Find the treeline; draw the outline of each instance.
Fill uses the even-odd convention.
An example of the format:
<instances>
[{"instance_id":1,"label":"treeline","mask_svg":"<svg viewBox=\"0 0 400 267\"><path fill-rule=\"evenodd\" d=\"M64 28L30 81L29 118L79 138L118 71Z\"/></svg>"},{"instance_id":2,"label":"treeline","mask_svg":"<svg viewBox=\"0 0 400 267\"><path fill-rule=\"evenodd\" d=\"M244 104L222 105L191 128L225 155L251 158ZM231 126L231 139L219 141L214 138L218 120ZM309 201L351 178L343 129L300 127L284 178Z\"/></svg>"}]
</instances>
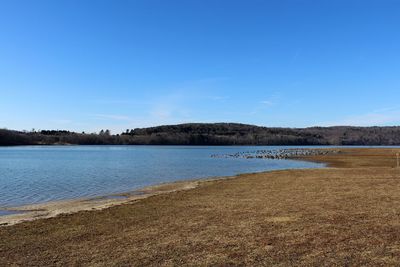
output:
<instances>
[{"instance_id":1,"label":"treeline","mask_svg":"<svg viewBox=\"0 0 400 267\"><path fill-rule=\"evenodd\" d=\"M113 136L113 135L100 134L90 133L92 134L69 132L71 131L45 130L41 131L23 132L4 129L0 129L0 146L28 145L97 145L118 144L122 144L119 139L117 135Z\"/></svg>"},{"instance_id":2,"label":"treeline","mask_svg":"<svg viewBox=\"0 0 400 267\"><path fill-rule=\"evenodd\" d=\"M135 129L127 129L124 133L112 135L109 130L103 130L98 133L79 133L62 130L48 130L24 132L0 129L0 145L4 146L19 145L65 145L69 144L84 145L400 145L400 127L350 127L346 126L332 127L288 128L274 128L232 123L222 123L208 124L195 123L191 124L172 125Z\"/></svg>"}]
</instances>

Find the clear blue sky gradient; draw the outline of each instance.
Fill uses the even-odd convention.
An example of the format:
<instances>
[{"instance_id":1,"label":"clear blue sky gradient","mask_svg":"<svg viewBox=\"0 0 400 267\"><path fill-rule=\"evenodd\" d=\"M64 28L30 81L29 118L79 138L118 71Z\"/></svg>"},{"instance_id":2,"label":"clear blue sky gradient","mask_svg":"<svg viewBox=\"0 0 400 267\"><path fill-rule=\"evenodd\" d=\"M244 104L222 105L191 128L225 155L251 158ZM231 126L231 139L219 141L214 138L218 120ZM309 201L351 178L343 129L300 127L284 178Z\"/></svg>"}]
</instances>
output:
<instances>
[{"instance_id":1,"label":"clear blue sky gradient","mask_svg":"<svg viewBox=\"0 0 400 267\"><path fill-rule=\"evenodd\" d=\"M162 0L100 1L96 0L40 1L2 0L0 4L0 126L12 129L64 129L80 131L95 131L108 128L115 132L130 128L190 122L240 122L266 126L299 127L319 125L400 125L400 1L390 0L363 1L339 0L302 1L298 0L251 1L215 0L187 1Z\"/></svg>"}]
</instances>

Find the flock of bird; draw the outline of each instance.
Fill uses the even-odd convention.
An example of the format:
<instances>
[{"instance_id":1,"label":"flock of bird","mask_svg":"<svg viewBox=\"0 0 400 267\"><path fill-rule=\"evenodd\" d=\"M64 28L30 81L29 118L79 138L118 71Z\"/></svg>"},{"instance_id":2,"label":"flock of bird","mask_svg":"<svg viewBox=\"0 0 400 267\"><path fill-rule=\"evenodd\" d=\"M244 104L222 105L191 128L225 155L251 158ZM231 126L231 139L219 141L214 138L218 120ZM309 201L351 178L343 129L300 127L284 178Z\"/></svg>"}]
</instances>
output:
<instances>
[{"instance_id":1,"label":"flock of bird","mask_svg":"<svg viewBox=\"0 0 400 267\"><path fill-rule=\"evenodd\" d=\"M243 158L250 159L254 158L267 159L286 159L307 156L316 156L321 155L334 154L340 152L337 150L313 149L271 149L267 150L257 150L253 151L239 152L232 154L214 154L210 157L217 158Z\"/></svg>"}]
</instances>

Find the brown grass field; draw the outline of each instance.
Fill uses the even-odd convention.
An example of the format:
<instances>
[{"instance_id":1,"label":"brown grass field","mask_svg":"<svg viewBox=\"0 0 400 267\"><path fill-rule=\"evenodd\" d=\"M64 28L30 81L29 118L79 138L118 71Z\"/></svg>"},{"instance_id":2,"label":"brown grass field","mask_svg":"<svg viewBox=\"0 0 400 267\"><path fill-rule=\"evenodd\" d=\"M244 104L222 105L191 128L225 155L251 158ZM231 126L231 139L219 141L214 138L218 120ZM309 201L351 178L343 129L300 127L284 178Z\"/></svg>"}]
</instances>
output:
<instances>
[{"instance_id":1,"label":"brown grass field","mask_svg":"<svg viewBox=\"0 0 400 267\"><path fill-rule=\"evenodd\" d=\"M396 149L341 149L342 153L306 158L310 160L329 163L330 168L323 169L291 170L242 175L229 179L204 182L194 189L153 196L127 204L120 205L97 211L83 211L76 213L0 227L0 266L304 266L400 266L400 169L396 169Z\"/></svg>"}]
</instances>

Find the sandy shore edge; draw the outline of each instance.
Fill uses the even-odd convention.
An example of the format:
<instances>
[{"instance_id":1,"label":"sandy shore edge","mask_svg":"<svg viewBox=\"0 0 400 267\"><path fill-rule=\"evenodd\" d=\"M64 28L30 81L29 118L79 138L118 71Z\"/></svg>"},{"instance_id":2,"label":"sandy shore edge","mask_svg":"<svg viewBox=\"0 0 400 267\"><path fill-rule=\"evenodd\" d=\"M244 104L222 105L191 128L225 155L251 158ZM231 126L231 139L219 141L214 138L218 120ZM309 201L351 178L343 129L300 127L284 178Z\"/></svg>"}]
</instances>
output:
<instances>
[{"instance_id":1,"label":"sandy shore edge","mask_svg":"<svg viewBox=\"0 0 400 267\"><path fill-rule=\"evenodd\" d=\"M138 189L133 191L90 198L75 199L59 201L54 201L43 203L4 208L0 210L15 212L14 214L0 216L0 227L5 226L9 226L26 221L30 221L39 219L55 217L62 214L69 214L84 211L99 210L118 205L130 203L136 201L156 195L162 194L166 194L174 192L193 189L203 184L218 180L231 179L238 177L242 175L247 175L252 173L243 173L238 175L195 179L196 180L188 180L165 183L150 186ZM299 156L288 158L289 160L310 161L317 163L327 163L317 160L315 157ZM283 170L262 171L261 173L268 172L278 172ZM330 148L321 148L321 150L330 150Z\"/></svg>"},{"instance_id":2,"label":"sandy shore edge","mask_svg":"<svg viewBox=\"0 0 400 267\"><path fill-rule=\"evenodd\" d=\"M179 191L194 189L202 184L212 182L218 180L231 179L243 174L239 174L234 176L227 176L206 178L202 179L179 181L159 184L146 187L128 192L108 195L96 197L57 201L13 207L7 207L0 210L6 211L17 212L14 214L0 216L0 227L14 225L18 223L39 219L55 217L61 214L70 214L82 211L86 211L99 210L122 204L126 204L153 196L162 194L166 194Z\"/></svg>"}]
</instances>

